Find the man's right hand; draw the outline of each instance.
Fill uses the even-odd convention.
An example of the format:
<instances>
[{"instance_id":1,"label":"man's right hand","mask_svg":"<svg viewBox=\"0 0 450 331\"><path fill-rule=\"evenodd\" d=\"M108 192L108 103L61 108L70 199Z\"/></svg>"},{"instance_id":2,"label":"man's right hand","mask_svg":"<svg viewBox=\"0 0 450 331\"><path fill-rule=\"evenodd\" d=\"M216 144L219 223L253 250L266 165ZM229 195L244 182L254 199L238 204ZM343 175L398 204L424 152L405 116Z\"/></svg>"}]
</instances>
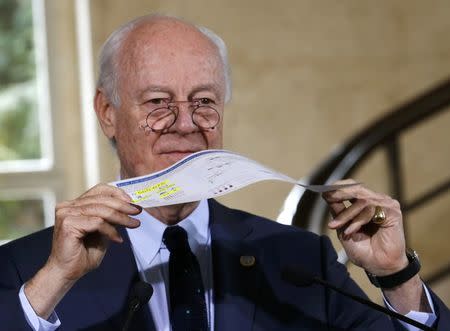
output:
<instances>
[{"instance_id":1,"label":"man's right hand","mask_svg":"<svg viewBox=\"0 0 450 331\"><path fill-rule=\"evenodd\" d=\"M56 206L55 222L51 254L43 268L25 285L25 293L31 305L38 316L47 319L70 288L85 274L99 266L111 241L119 243L123 241L115 226L124 226L128 228L137 228L141 223L127 215L138 215L143 210L139 207L130 204L131 200L125 192L118 188L104 184L99 184L86 192L75 200L62 202Z\"/></svg>"}]
</instances>

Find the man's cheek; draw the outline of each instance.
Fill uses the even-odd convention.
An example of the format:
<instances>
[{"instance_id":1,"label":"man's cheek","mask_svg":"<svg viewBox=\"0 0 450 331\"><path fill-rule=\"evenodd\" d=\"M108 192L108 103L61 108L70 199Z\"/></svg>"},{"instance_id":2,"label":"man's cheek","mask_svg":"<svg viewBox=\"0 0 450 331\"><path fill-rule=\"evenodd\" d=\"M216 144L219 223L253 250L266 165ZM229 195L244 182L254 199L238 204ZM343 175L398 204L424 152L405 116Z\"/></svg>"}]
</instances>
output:
<instances>
[{"instance_id":1,"label":"man's cheek","mask_svg":"<svg viewBox=\"0 0 450 331\"><path fill-rule=\"evenodd\" d=\"M210 136L208 140L209 141L209 145L208 143L210 149L221 149L223 145L222 132L221 128L217 128L215 132Z\"/></svg>"}]
</instances>

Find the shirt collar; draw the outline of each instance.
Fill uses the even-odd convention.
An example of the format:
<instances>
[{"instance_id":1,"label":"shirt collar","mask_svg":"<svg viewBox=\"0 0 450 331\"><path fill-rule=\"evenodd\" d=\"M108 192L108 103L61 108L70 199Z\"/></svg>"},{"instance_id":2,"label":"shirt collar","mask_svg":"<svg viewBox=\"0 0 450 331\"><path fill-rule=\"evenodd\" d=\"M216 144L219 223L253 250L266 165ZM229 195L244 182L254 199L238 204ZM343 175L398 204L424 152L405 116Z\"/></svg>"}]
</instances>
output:
<instances>
[{"instance_id":1,"label":"shirt collar","mask_svg":"<svg viewBox=\"0 0 450 331\"><path fill-rule=\"evenodd\" d=\"M162 237L167 225L161 222L144 210L140 214L132 217L137 219L142 223L137 229L126 229L135 254L139 255L139 260L143 262L147 266L151 263L157 255L161 247L165 247L162 243ZM209 238L209 213L208 202L204 198L193 212L177 224L187 230L189 243L191 248L194 253L198 252L200 248L208 244Z\"/></svg>"}]
</instances>

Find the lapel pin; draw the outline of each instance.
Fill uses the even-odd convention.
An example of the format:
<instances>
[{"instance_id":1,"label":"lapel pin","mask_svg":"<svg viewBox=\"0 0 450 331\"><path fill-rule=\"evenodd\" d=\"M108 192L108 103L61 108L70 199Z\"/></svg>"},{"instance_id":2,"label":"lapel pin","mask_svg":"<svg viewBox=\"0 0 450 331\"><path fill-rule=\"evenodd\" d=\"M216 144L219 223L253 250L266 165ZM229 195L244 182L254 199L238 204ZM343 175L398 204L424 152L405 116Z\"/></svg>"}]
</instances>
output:
<instances>
[{"instance_id":1,"label":"lapel pin","mask_svg":"<svg viewBox=\"0 0 450 331\"><path fill-rule=\"evenodd\" d=\"M251 267L255 265L255 262L256 260L254 256L248 256L244 255L240 257L240 264L245 267Z\"/></svg>"}]
</instances>

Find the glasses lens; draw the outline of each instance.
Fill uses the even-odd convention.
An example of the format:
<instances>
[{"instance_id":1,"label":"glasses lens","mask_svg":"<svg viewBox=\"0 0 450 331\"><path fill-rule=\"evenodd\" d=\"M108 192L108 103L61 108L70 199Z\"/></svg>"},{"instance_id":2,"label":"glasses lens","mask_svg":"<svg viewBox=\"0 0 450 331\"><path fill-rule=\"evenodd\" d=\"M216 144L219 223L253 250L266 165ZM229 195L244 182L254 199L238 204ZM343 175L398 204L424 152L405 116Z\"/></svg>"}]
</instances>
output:
<instances>
[{"instance_id":1,"label":"glasses lens","mask_svg":"<svg viewBox=\"0 0 450 331\"><path fill-rule=\"evenodd\" d=\"M162 131L168 128L175 122L176 118L176 116L174 112L168 108L159 108L154 110L149 113L146 120L147 122L148 127L152 129L154 131Z\"/></svg>"},{"instance_id":2,"label":"glasses lens","mask_svg":"<svg viewBox=\"0 0 450 331\"><path fill-rule=\"evenodd\" d=\"M219 122L220 120L220 116L218 112L214 108L203 106L199 106L193 113L193 122L199 127L203 129L211 129L215 127Z\"/></svg>"}]
</instances>

